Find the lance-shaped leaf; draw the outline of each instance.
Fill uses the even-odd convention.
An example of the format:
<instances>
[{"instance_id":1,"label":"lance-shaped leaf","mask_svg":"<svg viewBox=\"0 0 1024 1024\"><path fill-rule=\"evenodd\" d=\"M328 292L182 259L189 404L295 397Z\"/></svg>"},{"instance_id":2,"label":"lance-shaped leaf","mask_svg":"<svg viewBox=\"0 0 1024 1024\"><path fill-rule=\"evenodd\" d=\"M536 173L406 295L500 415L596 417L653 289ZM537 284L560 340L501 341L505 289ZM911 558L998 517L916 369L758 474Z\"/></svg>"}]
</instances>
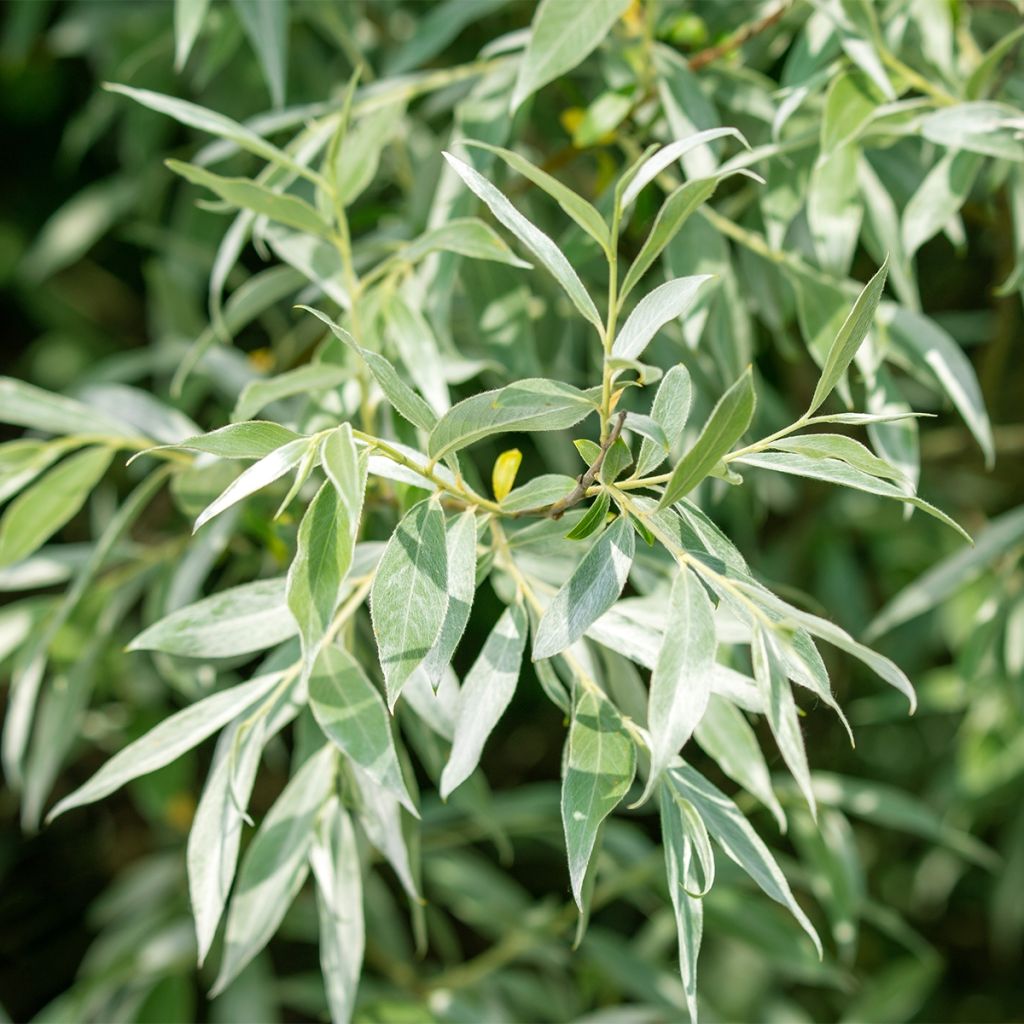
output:
<instances>
[{"instance_id":1,"label":"lance-shaped leaf","mask_svg":"<svg viewBox=\"0 0 1024 1024\"><path fill-rule=\"evenodd\" d=\"M401 521L387 544L378 566L370 596L371 617L385 679L389 707L393 708L406 680L428 655L437 640L446 614L448 601L447 576L448 571L444 513L436 500L420 502Z\"/></svg>"},{"instance_id":2,"label":"lance-shaped leaf","mask_svg":"<svg viewBox=\"0 0 1024 1024\"><path fill-rule=\"evenodd\" d=\"M486 437L499 433L559 430L574 426L595 409L594 402L589 394L567 384L542 378L523 379L503 388L474 395L453 406L437 423L430 435L428 452L435 460Z\"/></svg>"},{"instance_id":3,"label":"lance-shaped leaf","mask_svg":"<svg viewBox=\"0 0 1024 1024\"><path fill-rule=\"evenodd\" d=\"M693 868L693 846L684 822L681 802L671 784L660 786L660 812L662 843L665 857L667 883L676 919L680 973L686 996L691 1024L698 1022L696 981L697 963L703 934L703 900L690 894L698 890L696 874Z\"/></svg>"},{"instance_id":4,"label":"lance-shaped leaf","mask_svg":"<svg viewBox=\"0 0 1024 1024\"><path fill-rule=\"evenodd\" d=\"M625 796L634 778L636 765L635 747L614 705L601 694L588 687L579 698L573 710L564 762L561 807L572 891L578 906L582 909L582 887L600 825Z\"/></svg>"},{"instance_id":5,"label":"lance-shaped leaf","mask_svg":"<svg viewBox=\"0 0 1024 1024\"><path fill-rule=\"evenodd\" d=\"M56 435L93 434L100 433L120 438L136 438L137 432L129 424L123 423L81 402L9 377L0 377L0 422Z\"/></svg>"},{"instance_id":6,"label":"lance-shaped leaf","mask_svg":"<svg viewBox=\"0 0 1024 1024\"><path fill-rule=\"evenodd\" d=\"M177 610L146 629L130 643L128 650L154 650L185 657L209 658L232 657L269 648L295 635L299 629L286 604L286 579L279 577L232 587Z\"/></svg>"},{"instance_id":7,"label":"lance-shaped leaf","mask_svg":"<svg viewBox=\"0 0 1024 1024\"><path fill-rule=\"evenodd\" d=\"M234 423L208 433L188 438L174 445L165 445L145 450L132 458L167 450L182 450L206 453L229 459L261 459L287 444L302 439L297 433L276 423L267 421L252 421L243 423Z\"/></svg>"},{"instance_id":8,"label":"lance-shaped leaf","mask_svg":"<svg viewBox=\"0 0 1024 1024\"><path fill-rule=\"evenodd\" d=\"M600 213L586 200L543 170L511 150L481 142L467 141L465 145L483 149L496 154L511 167L553 198L565 213L606 251L609 244L609 229Z\"/></svg>"},{"instance_id":9,"label":"lance-shaped leaf","mask_svg":"<svg viewBox=\"0 0 1024 1024\"><path fill-rule=\"evenodd\" d=\"M515 604L505 610L488 637L481 652L464 680L460 691L451 753L441 776L439 790L442 800L466 780L477 766L485 743L513 697L518 680L527 636L528 618L523 604Z\"/></svg>"},{"instance_id":10,"label":"lance-shaped leaf","mask_svg":"<svg viewBox=\"0 0 1024 1024\"><path fill-rule=\"evenodd\" d=\"M561 251L549 237L517 211L505 196L470 166L445 151L445 159L464 182L490 209L496 218L518 237L521 241L557 280L581 314L600 331L602 327L601 319L591 297L577 274Z\"/></svg>"},{"instance_id":11,"label":"lance-shaped leaf","mask_svg":"<svg viewBox=\"0 0 1024 1024\"><path fill-rule=\"evenodd\" d=\"M209 0L175 0L174 18L175 40L175 70L180 71L184 66L202 26L209 4Z\"/></svg>"},{"instance_id":12,"label":"lance-shaped leaf","mask_svg":"<svg viewBox=\"0 0 1024 1024\"><path fill-rule=\"evenodd\" d=\"M300 464L307 455L313 442L310 438L302 437L278 448L249 467L200 513L196 520L193 532L222 512L279 479Z\"/></svg>"},{"instance_id":13,"label":"lance-shaped leaf","mask_svg":"<svg viewBox=\"0 0 1024 1024\"><path fill-rule=\"evenodd\" d=\"M351 1019L362 965L365 940L361 867L354 829L349 815L336 799L332 799L320 820L309 855L317 889L320 964L332 1021L345 1024Z\"/></svg>"},{"instance_id":14,"label":"lance-shaped leaf","mask_svg":"<svg viewBox=\"0 0 1024 1024\"><path fill-rule=\"evenodd\" d=\"M487 224L474 217L455 218L424 233L400 249L393 258L411 263L416 262L430 253L442 251L456 253L470 258L487 260L524 269L532 269L532 265L516 256L501 237Z\"/></svg>"},{"instance_id":15,"label":"lance-shaped leaf","mask_svg":"<svg viewBox=\"0 0 1024 1024\"><path fill-rule=\"evenodd\" d=\"M748 874L767 895L787 908L811 939L820 958L823 954L820 940L815 929L793 896L789 884L772 854L734 802L693 768L684 765L671 769L666 776L666 784L671 784L677 794L692 803L712 836L724 852Z\"/></svg>"},{"instance_id":16,"label":"lance-shaped leaf","mask_svg":"<svg viewBox=\"0 0 1024 1024\"><path fill-rule=\"evenodd\" d=\"M245 386L232 412L232 419L236 421L248 420L272 403L297 395L309 395L340 387L353 375L345 367L322 363L310 363L272 377L256 379Z\"/></svg>"},{"instance_id":17,"label":"lance-shaped leaf","mask_svg":"<svg viewBox=\"0 0 1024 1024\"><path fill-rule=\"evenodd\" d=\"M765 697L766 715L773 735L785 762L807 802L813 818L817 812L810 776L810 772L796 705L781 656L771 635L759 628L755 628L751 648L754 676Z\"/></svg>"},{"instance_id":18,"label":"lance-shaped leaf","mask_svg":"<svg viewBox=\"0 0 1024 1024\"><path fill-rule=\"evenodd\" d=\"M906 483L904 475L891 463L875 455L859 441L844 435L821 433L788 437L772 442L771 448L813 458L830 458L839 460L866 474L889 479L899 483Z\"/></svg>"},{"instance_id":19,"label":"lance-shaped leaf","mask_svg":"<svg viewBox=\"0 0 1024 1024\"><path fill-rule=\"evenodd\" d=\"M59 802L48 815L48 822L71 809L98 801L130 781L167 765L217 731L269 692L280 680L280 673L273 673L209 696L170 716L139 739L130 744L109 760L89 781Z\"/></svg>"},{"instance_id":20,"label":"lance-shaped leaf","mask_svg":"<svg viewBox=\"0 0 1024 1024\"><path fill-rule=\"evenodd\" d=\"M73 454L43 475L7 508L0 522L0 568L10 565L30 556L81 510L91 492L107 470L113 457L113 449L105 447L92 447Z\"/></svg>"},{"instance_id":21,"label":"lance-shaped leaf","mask_svg":"<svg viewBox=\"0 0 1024 1024\"><path fill-rule=\"evenodd\" d=\"M689 569L680 566L669 597L664 636L651 679L647 719L651 737L650 774L640 802L646 801L669 763L689 739L704 713L710 696L715 652L717 647L713 606L701 582Z\"/></svg>"},{"instance_id":22,"label":"lance-shaped leaf","mask_svg":"<svg viewBox=\"0 0 1024 1024\"><path fill-rule=\"evenodd\" d=\"M741 464L816 479L894 499L921 509L953 529L971 544L971 538L963 528L943 512L922 499L908 494L892 484L863 472L844 462L830 458L810 458L799 454L766 452L743 456L736 461Z\"/></svg>"},{"instance_id":23,"label":"lance-shaped leaf","mask_svg":"<svg viewBox=\"0 0 1024 1024\"><path fill-rule=\"evenodd\" d=\"M246 851L228 911L222 964L210 996L218 995L264 947L276 931L308 874L308 855L313 842L316 821L334 783L336 753L331 745L326 744L303 763L270 809Z\"/></svg>"},{"instance_id":24,"label":"lance-shaped leaf","mask_svg":"<svg viewBox=\"0 0 1024 1024\"><path fill-rule=\"evenodd\" d=\"M511 108L513 112L530 96L544 85L574 68L596 48L629 5L629 0L588 0L584 5L577 0L542 0L533 18L529 42L521 64L511 100Z\"/></svg>"},{"instance_id":25,"label":"lance-shaped leaf","mask_svg":"<svg viewBox=\"0 0 1024 1024\"><path fill-rule=\"evenodd\" d=\"M621 517L604 532L578 564L572 575L556 594L542 616L534 636L532 655L534 661L553 656L577 641L595 621L611 607L622 592L631 566L635 548L635 535L627 517Z\"/></svg>"},{"instance_id":26,"label":"lance-shaped leaf","mask_svg":"<svg viewBox=\"0 0 1024 1024\"><path fill-rule=\"evenodd\" d=\"M386 707L376 688L350 653L334 645L328 645L319 652L309 680L309 703L314 716L327 737L353 762L362 767L369 776L391 793L413 814L418 816L418 811L403 779Z\"/></svg>"},{"instance_id":27,"label":"lance-shaped leaf","mask_svg":"<svg viewBox=\"0 0 1024 1024\"><path fill-rule=\"evenodd\" d=\"M362 829L373 846L388 861L412 901L421 902L418 881L419 872L411 857L411 845L404 830L401 804L393 795L378 784L365 771L353 764L351 770L357 802L357 816Z\"/></svg>"},{"instance_id":28,"label":"lance-shaped leaf","mask_svg":"<svg viewBox=\"0 0 1024 1024\"><path fill-rule=\"evenodd\" d=\"M888 264L887 259L861 292L828 351L820 377L807 412L812 413L821 405L838 383L850 364L872 325L887 276Z\"/></svg>"},{"instance_id":29,"label":"lance-shaped leaf","mask_svg":"<svg viewBox=\"0 0 1024 1024\"><path fill-rule=\"evenodd\" d=\"M667 323L682 315L692 304L701 286L710 279L712 275L694 275L669 281L650 292L637 305L616 337L612 349L612 355L617 358L637 359L657 333Z\"/></svg>"},{"instance_id":30,"label":"lance-shaped leaf","mask_svg":"<svg viewBox=\"0 0 1024 1024\"><path fill-rule=\"evenodd\" d=\"M645 476L658 466L671 451L672 447L681 436L689 416L692 400L692 382L689 372L684 365L680 364L671 368L661 381L651 409L651 417L663 432L668 448L662 447L648 437L644 438L637 461L637 476Z\"/></svg>"},{"instance_id":31,"label":"lance-shaped leaf","mask_svg":"<svg viewBox=\"0 0 1024 1024\"><path fill-rule=\"evenodd\" d=\"M265 80L275 107L284 106L288 49L287 40L289 16L287 0L233 0L234 7L258 59Z\"/></svg>"},{"instance_id":32,"label":"lance-shaped leaf","mask_svg":"<svg viewBox=\"0 0 1024 1024\"><path fill-rule=\"evenodd\" d=\"M415 426L429 432L437 422L437 415L427 402L402 380L393 365L384 357L377 353L359 346L347 331L324 314L310 306L298 306L312 314L324 323L339 340L356 352L367 365L385 396L398 413Z\"/></svg>"},{"instance_id":33,"label":"lance-shaped leaf","mask_svg":"<svg viewBox=\"0 0 1024 1024\"><path fill-rule=\"evenodd\" d=\"M674 469L659 503L659 508L670 506L684 497L705 478L748 428L753 416L756 400L751 368L747 368L741 377L729 388L716 405L696 442Z\"/></svg>"},{"instance_id":34,"label":"lance-shaped leaf","mask_svg":"<svg viewBox=\"0 0 1024 1024\"><path fill-rule=\"evenodd\" d=\"M295 196L274 191L251 179L225 177L196 166L169 158L165 163L170 169L192 183L207 188L230 205L249 211L309 234L330 237L331 227L311 205Z\"/></svg>"},{"instance_id":35,"label":"lance-shaped leaf","mask_svg":"<svg viewBox=\"0 0 1024 1024\"><path fill-rule=\"evenodd\" d=\"M447 610L437 640L423 663L422 667L433 687L437 688L450 664L467 625L476 591L477 545L477 524L474 510L469 508L446 527L448 596Z\"/></svg>"}]
</instances>

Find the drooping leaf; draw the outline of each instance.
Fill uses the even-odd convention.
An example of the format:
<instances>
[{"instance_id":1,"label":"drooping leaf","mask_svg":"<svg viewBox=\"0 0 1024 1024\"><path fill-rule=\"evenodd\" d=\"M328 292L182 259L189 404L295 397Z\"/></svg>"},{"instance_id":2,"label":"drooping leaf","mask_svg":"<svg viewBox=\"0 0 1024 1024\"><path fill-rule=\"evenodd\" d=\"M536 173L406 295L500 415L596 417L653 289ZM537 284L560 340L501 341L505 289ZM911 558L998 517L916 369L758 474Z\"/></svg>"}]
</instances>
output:
<instances>
[{"instance_id":1,"label":"drooping leaf","mask_svg":"<svg viewBox=\"0 0 1024 1024\"><path fill-rule=\"evenodd\" d=\"M752 419L756 400L752 376L752 371L749 367L740 378L729 388L716 405L696 442L674 469L659 503L660 509L675 504L703 480L746 431Z\"/></svg>"},{"instance_id":2,"label":"drooping leaf","mask_svg":"<svg viewBox=\"0 0 1024 1024\"><path fill-rule=\"evenodd\" d=\"M209 0L175 0L174 18L175 28L175 67L179 72L184 66L201 29L209 4Z\"/></svg>"},{"instance_id":3,"label":"drooping leaf","mask_svg":"<svg viewBox=\"0 0 1024 1024\"><path fill-rule=\"evenodd\" d=\"M593 689L588 688L580 695L573 709L564 764L561 807L572 891L578 906L583 909L582 892L583 882L601 823L622 800L632 784L636 767L636 749L615 706Z\"/></svg>"},{"instance_id":4,"label":"drooping leaf","mask_svg":"<svg viewBox=\"0 0 1024 1024\"><path fill-rule=\"evenodd\" d=\"M0 377L0 422L56 435L93 434L108 434L114 438L135 438L138 434L127 424L103 414L81 402L9 377Z\"/></svg>"},{"instance_id":5,"label":"drooping leaf","mask_svg":"<svg viewBox=\"0 0 1024 1024\"><path fill-rule=\"evenodd\" d=\"M556 594L542 616L534 636L532 654L533 661L553 656L572 644L617 600L624 586L633 558L635 546L634 532L627 518L621 517L599 537L579 563L568 580Z\"/></svg>"},{"instance_id":6,"label":"drooping leaf","mask_svg":"<svg viewBox=\"0 0 1024 1024\"><path fill-rule=\"evenodd\" d=\"M504 611L488 637L480 654L463 681L459 696L455 721L452 749L441 777L439 788L442 799L446 799L477 767L484 745L513 697L518 680L526 641L528 620L525 607L517 602Z\"/></svg>"},{"instance_id":7,"label":"drooping leaf","mask_svg":"<svg viewBox=\"0 0 1024 1024\"><path fill-rule=\"evenodd\" d=\"M252 46L258 57L261 69L275 107L283 106L285 98L288 48L287 43L288 19L288 0L233 0L235 9Z\"/></svg>"},{"instance_id":8,"label":"drooping leaf","mask_svg":"<svg viewBox=\"0 0 1024 1024\"><path fill-rule=\"evenodd\" d=\"M444 514L438 502L430 500L419 503L399 523L379 562L370 596L370 610L382 668L384 672L389 707L393 707L406 680L428 655L438 638L446 615L448 602L448 568Z\"/></svg>"}]
</instances>

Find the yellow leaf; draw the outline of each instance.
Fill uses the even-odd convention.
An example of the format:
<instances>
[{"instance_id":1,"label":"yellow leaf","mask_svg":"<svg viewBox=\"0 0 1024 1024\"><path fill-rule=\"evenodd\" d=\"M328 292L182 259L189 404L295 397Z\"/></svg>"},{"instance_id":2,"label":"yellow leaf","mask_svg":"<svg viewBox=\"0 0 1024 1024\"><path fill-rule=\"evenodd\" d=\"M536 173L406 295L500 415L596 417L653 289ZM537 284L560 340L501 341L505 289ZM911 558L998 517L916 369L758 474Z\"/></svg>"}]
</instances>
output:
<instances>
[{"instance_id":1,"label":"yellow leaf","mask_svg":"<svg viewBox=\"0 0 1024 1024\"><path fill-rule=\"evenodd\" d=\"M498 501L502 501L509 493L513 487L522 458L522 452L516 448L504 451L496 460L492 470L492 488L494 496Z\"/></svg>"}]
</instances>

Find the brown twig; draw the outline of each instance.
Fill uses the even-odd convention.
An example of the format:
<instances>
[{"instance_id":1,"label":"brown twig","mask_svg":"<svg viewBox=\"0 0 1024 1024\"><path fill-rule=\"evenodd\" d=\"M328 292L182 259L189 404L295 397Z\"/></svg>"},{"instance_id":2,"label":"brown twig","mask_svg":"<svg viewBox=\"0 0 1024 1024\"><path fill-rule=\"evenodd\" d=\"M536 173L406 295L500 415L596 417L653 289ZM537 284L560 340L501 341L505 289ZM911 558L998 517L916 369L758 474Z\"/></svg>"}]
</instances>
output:
<instances>
[{"instance_id":1,"label":"brown twig","mask_svg":"<svg viewBox=\"0 0 1024 1024\"><path fill-rule=\"evenodd\" d=\"M627 415L626 411L621 411L617 416L614 426L601 446L601 450L591 465L578 479L577 485L572 492L564 498L552 504L546 511L547 517L557 520L561 518L568 509L582 501L585 497L588 489L593 485L609 451L620 436Z\"/></svg>"},{"instance_id":2,"label":"brown twig","mask_svg":"<svg viewBox=\"0 0 1024 1024\"><path fill-rule=\"evenodd\" d=\"M742 26L726 39L715 45L702 50L688 58L687 64L691 71L699 70L739 48L752 38L770 28L780 20L789 8L791 0L784 0L779 5L762 18Z\"/></svg>"}]
</instances>

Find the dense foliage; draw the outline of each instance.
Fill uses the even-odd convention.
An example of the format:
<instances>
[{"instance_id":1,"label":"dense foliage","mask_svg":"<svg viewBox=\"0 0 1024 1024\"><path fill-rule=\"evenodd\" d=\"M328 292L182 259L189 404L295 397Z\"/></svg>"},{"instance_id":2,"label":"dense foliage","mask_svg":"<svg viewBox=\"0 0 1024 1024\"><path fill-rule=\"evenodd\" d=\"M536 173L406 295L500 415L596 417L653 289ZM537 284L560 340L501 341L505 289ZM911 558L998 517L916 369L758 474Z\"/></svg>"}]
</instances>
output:
<instances>
[{"instance_id":1,"label":"dense foliage","mask_svg":"<svg viewBox=\"0 0 1024 1024\"><path fill-rule=\"evenodd\" d=\"M87 918L93 940L75 976L2 980L11 1016L52 1020L716 1020L997 1020L1014 1013L1013 961L1024 937L1024 619L1019 340L1024 279L1024 27L1017 4L914 0L680 4L650 0L486 1L87 3L14 5L3 29L6 116L15 124L67 75L89 84L59 139L58 165L84 185L57 208L48 189L3 226L4 266L18 323L34 336L0 379L0 573L0 665L10 680L1 746L11 814L25 832L5 838L11 963L81 929L43 890L60 891L62 857L110 878ZM68 849L46 873L30 851Z\"/></svg>"}]
</instances>

